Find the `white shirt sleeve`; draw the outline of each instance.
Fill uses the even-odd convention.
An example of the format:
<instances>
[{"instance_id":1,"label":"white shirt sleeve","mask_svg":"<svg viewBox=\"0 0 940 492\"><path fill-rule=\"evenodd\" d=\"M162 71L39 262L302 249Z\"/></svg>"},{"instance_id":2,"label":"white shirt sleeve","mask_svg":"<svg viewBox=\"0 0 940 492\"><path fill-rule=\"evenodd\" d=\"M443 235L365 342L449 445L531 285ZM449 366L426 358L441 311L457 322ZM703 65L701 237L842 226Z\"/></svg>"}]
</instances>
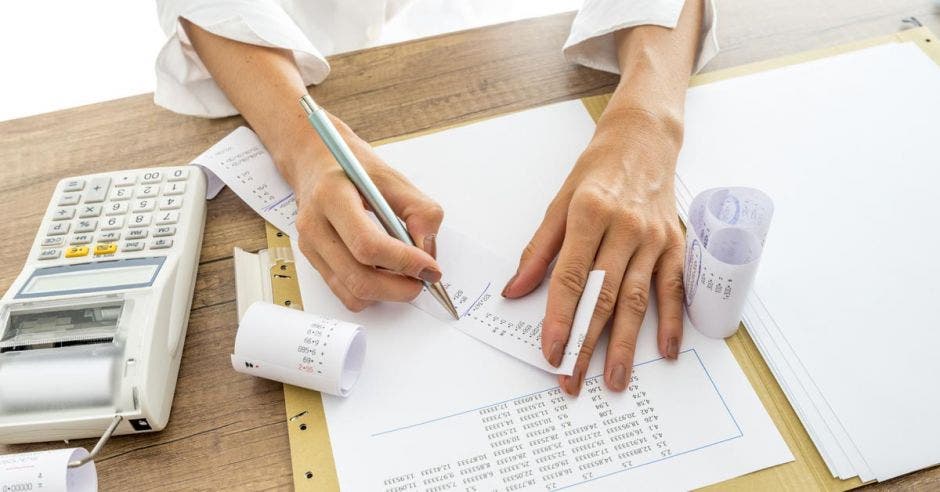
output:
<instances>
[{"instance_id":1,"label":"white shirt sleeve","mask_svg":"<svg viewBox=\"0 0 940 492\"><path fill-rule=\"evenodd\" d=\"M156 104L179 113L205 117L220 117L234 115L238 112L215 82L195 51L178 20L184 18L207 31L226 38L260 46L291 49L305 85L320 83L329 73L330 67L326 60L281 6L271 0L156 0L161 26L168 38L158 56L156 64L156 85L154 100Z\"/></svg>"},{"instance_id":2,"label":"white shirt sleeve","mask_svg":"<svg viewBox=\"0 0 940 492\"><path fill-rule=\"evenodd\" d=\"M621 29L642 25L656 25L674 29L677 24L685 0L586 0L573 22L569 36L563 48L566 60L596 69L619 74L619 65L613 33ZM698 73L718 52L717 33L716 29L717 21L714 0L704 0L704 9L701 47L694 70Z\"/></svg>"}]
</instances>

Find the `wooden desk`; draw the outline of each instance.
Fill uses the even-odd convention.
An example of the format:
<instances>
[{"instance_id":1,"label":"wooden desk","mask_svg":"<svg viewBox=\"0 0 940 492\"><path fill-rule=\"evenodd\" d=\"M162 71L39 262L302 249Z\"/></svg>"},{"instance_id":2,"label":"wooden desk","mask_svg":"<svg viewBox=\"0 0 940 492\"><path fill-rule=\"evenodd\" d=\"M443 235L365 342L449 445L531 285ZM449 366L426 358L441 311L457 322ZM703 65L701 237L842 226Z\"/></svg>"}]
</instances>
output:
<instances>
[{"instance_id":1,"label":"wooden desk","mask_svg":"<svg viewBox=\"0 0 940 492\"><path fill-rule=\"evenodd\" d=\"M113 438L97 461L101 490L156 489L289 489L292 483L281 384L236 374L229 366L237 322L231 249L236 245L251 251L265 246L263 222L228 189L210 203L196 289L171 420L163 433ZM319 102L350 124L363 138L373 141L558 101L612 91L617 80L614 76L567 64L559 50L569 31L571 13L437 37L333 57L331 78L312 92ZM7 289L22 266L55 183L65 176L146 166L184 164L243 122L239 117L211 121L177 115L155 106L149 94L0 123L0 194L3 198L0 231L5 246L0 252L0 289ZM940 15L928 0L855 1L850 0L719 0L719 29L722 52L707 68L717 69L796 52L892 33L904 27L900 19L913 15L940 34ZM887 489L940 488L940 469L934 468L874 486ZM0 447L0 454L61 447L61 442ZM93 443L85 439L71 444L90 447Z\"/></svg>"}]
</instances>

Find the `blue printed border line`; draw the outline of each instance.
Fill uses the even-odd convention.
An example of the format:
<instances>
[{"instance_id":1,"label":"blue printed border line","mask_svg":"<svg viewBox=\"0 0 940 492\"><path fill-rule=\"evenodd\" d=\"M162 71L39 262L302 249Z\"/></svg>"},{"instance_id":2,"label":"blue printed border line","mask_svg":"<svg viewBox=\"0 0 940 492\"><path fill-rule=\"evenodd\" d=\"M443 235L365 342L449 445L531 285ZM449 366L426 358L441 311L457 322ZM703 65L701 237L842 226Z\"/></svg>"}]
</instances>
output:
<instances>
[{"instance_id":1,"label":"blue printed border line","mask_svg":"<svg viewBox=\"0 0 940 492\"><path fill-rule=\"evenodd\" d=\"M612 472L575 483L560 487L552 490L559 490L572 488L583 484L604 478L620 473L656 463L718 445L743 437L744 434L724 398L696 350L693 348L680 353L692 352L695 356L726 410L737 430L738 434L718 441L660 458L651 461ZM662 358L652 360L654 361L663 359Z\"/></svg>"},{"instance_id":2,"label":"blue printed border line","mask_svg":"<svg viewBox=\"0 0 940 492\"><path fill-rule=\"evenodd\" d=\"M648 462L621 469L602 475L554 489L558 490L571 488L620 473L674 458L741 438L745 435L712 377L695 348L690 348L679 353L683 354L691 352L696 358L737 430L739 434L665 457L655 459ZM440 417L417 423L387 430L372 434L371 438L413 428L457 416L462 415L530 396L554 389L559 387L555 386L524 395ZM664 356L658 358L635 364L634 368L662 360ZM603 374L599 374L588 379L600 378Z\"/></svg>"}]
</instances>

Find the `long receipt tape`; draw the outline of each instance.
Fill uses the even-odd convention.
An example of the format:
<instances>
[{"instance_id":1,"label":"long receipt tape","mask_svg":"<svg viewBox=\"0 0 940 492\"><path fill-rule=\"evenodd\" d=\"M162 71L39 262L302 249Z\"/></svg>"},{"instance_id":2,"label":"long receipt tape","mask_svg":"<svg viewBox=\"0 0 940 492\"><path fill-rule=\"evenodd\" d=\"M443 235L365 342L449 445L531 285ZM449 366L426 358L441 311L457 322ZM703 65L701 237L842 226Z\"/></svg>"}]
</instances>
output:
<instances>
[{"instance_id":1,"label":"long receipt tape","mask_svg":"<svg viewBox=\"0 0 940 492\"><path fill-rule=\"evenodd\" d=\"M549 372L570 375L585 337L604 277L604 271L591 271L575 316L570 338L559 369L545 362L540 349L541 316L548 293L544 287L521 301L506 301L494 292L494 286L511 276L514 265L456 231L445 227L438 235L439 249L461 251L461 258L448 267L444 281L461 315L456 328L510 355ZM728 337L737 329L747 291L755 275L760 252L772 209L768 198L757 190L735 188L704 193L701 200L706 230L693 229L687 253L687 267L693 267L697 275L686 277L689 311L693 324L709 337ZM256 135L248 128L240 127L194 160L208 175L207 197L212 198L227 184L260 215L290 236L296 237L295 221L297 208L292 190L278 173L271 158ZM254 317L243 319L232 360L237 371L344 396L349 390L337 385L344 359L328 350L341 350L335 345L315 349L281 337L298 337L301 343L310 336L301 334L310 331L297 313L291 313L297 329L279 330L274 335L263 326L273 318ZM259 368L244 351L256 344L240 340L262 338L261 334L277 341L264 346L266 363ZM314 379L310 364L321 364L320 358L332 355L334 380ZM446 317L428 295L421 295L413 304L443 321ZM506 338L501 331L508 326L521 327L519 336ZM708 243L707 227L714 229L713 240ZM297 371L309 373L312 377L297 379ZM285 354L301 359L287 363ZM345 324L334 320L320 320L324 322ZM704 211L705 202L713 207ZM360 352L353 350L351 354L358 357Z\"/></svg>"},{"instance_id":2,"label":"long receipt tape","mask_svg":"<svg viewBox=\"0 0 940 492\"><path fill-rule=\"evenodd\" d=\"M547 363L540 349L541 320L548 292L544 286L522 300L509 301L498 295L496 286L512 276L515 265L455 230L443 226L437 240L438 249L459 252L460 256L446 266L444 282L462 319L452 322L425 291L411 304L437 319L442 328L451 326L503 352L548 372L571 375L590 323L604 277L604 271L593 271L589 275L575 315L570 337L560 366L556 368ZM271 158L256 135L248 128L240 127L195 159L193 163L208 171L207 197L211 198L227 185L260 215L290 236L296 237L295 217L297 209L292 190L278 173ZM245 364L246 354L239 352L252 344L237 342L232 365L239 371L285 382L283 367L294 367L305 362L286 363L286 357L273 348L265 354L269 365L261 369ZM272 321L261 318L247 320L247 314L238 334L240 341L244 330L274 338L299 336L301 321L296 314L298 329L273 332L262 326ZM275 342L278 348L298 354L297 344L292 341ZM341 395L345 393L313 386L311 381L297 385ZM518 327L518 337L503 337L505 327Z\"/></svg>"}]
</instances>

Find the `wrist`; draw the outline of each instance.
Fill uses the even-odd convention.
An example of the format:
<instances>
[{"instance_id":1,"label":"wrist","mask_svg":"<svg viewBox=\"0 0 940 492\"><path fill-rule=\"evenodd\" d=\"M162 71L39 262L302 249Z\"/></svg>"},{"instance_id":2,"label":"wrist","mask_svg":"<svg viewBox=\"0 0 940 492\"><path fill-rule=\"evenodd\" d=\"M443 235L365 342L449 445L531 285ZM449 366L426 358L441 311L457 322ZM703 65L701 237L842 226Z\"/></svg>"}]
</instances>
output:
<instances>
[{"instance_id":1,"label":"wrist","mask_svg":"<svg viewBox=\"0 0 940 492\"><path fill-rule=\"evenodd\" d=\"M302 117L283 128L276 141L271 143L269 150L275 163L283 177L295 190L306 185L326 168L335 163L328 149L303 115Z\"/></svg>"},{"instance_id":2,"label":"wrist","mask_svg":"<svg viewBox=\"0 0 940 492\"><path fill-rule=\"evenodd\" d=\"M684 125L681 116L662 108L653 108L640 104L610 104L598 122L594 139L606 144L624 148L639 148L652 149L664 156L668 156L674 167L674 161L682 145Z\"/></svg>"}]
</instances>

